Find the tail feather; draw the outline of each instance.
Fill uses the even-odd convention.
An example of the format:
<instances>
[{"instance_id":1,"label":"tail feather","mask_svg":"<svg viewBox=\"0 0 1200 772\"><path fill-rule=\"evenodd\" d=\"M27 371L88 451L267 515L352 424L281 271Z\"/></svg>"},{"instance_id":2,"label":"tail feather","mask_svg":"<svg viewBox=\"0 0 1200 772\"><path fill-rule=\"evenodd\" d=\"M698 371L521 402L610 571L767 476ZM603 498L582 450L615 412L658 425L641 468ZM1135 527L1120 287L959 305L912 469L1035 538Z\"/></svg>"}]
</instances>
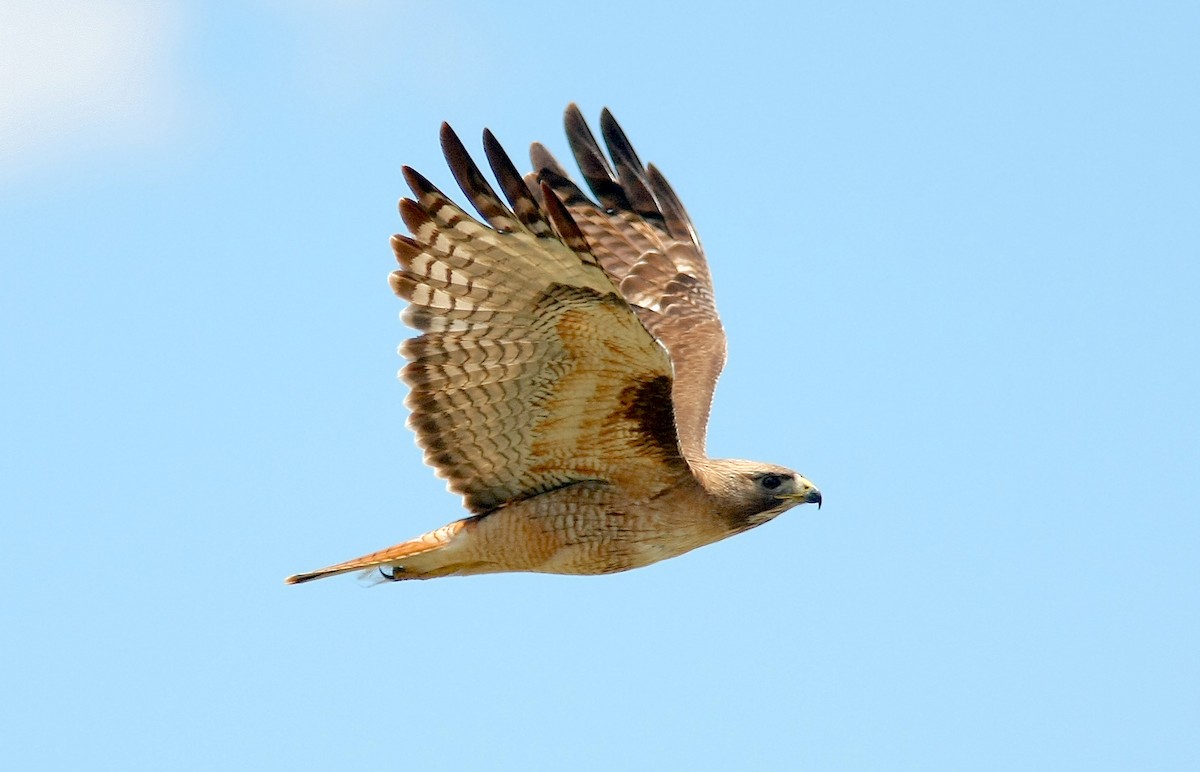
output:
<instances>
[{"instance_id":1,"label":"tail feather","mask_svg":"<svg viewBox=\"0 0 1200 772\"><path fill-rule=\"evenodd\" d=\"M396 570L388 578L396 580L426 578L454 573L458 568L455 562L449 555L440 560L430 553L441 552L477 518L468 518L454 522L418 537L391 547L347 561L309 572L293 575L285 579L285 584L298 584L330 576L391 566Z\"/></svg>"}]
</instances>

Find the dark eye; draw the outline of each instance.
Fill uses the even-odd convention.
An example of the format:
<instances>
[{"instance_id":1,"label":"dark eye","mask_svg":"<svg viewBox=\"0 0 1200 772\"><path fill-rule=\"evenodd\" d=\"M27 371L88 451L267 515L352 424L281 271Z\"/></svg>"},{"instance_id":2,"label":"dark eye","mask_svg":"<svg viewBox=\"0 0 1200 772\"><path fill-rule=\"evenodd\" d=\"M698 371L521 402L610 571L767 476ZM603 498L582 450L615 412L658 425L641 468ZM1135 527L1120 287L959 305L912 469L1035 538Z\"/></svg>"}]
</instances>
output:
<instances>
[{"instance_id":1,"label":"dark eye","mask_svg":"<svg viewBox=\"0 0 1200 772\"><path fill-rule=\"evenodd\" d=\"M767 490L775 490L783 484L783 479L781 476L773 474L769 474L761 477L760 484Z\"/></svg>"}]
</instances>

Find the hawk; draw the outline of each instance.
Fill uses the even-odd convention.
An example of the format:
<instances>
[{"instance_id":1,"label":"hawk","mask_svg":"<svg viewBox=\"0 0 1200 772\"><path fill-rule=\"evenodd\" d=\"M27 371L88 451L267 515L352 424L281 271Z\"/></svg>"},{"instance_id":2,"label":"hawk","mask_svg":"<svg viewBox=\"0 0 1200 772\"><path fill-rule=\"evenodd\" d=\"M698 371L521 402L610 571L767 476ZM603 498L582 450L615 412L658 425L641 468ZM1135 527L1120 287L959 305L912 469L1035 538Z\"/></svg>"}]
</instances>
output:
<instances>
[{"instance_id":1,"label":"hawk","mask_svg":"<svg viewBox=\"0 0 1200 772\"><path fill-rule=\"evenodd\" d=\"M705 457L706 425L714 389L725 360L726 342L714 301L711 277L696 231L674 191L654 165L645 166L607 108L599 119L607 157L575 104L564 113L570 148L595 201L584 194L542 144L531 146L532 173L523 178L490 131L483 131L483 148L504 200L499 197L447 123L441 126L441 146L452 174L483 220L473 218L411 167L402 170L413 195L398 206L410 234L391 238L400 269L390 275L391 288L409 303L401 318L421 334L400 346L408 362L399 375L409 386L410 425L426 460L462 499L471 515L384 550L285 580L293 584L340 573L376 569L391 581L515 571L599 575L646 566L756 527L799 504L823 501L814 483L787 468L765 463Z\"/></svg>"}]
</instances>

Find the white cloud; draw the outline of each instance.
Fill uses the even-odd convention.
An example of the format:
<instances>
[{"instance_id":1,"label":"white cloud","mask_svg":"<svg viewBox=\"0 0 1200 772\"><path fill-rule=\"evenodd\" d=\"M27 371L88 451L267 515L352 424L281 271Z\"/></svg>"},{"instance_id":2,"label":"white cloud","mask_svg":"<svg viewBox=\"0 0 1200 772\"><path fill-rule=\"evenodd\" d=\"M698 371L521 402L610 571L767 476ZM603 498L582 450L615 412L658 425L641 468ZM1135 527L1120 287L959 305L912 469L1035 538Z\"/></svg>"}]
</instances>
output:
<instances>
[{"instance_id":1,"label":"white cloud","mask_svg":"<svg viewBox=\"0 0 1200 772\"><path fill-rule=\"evenodd\" d=\"M113 145L138 147L161 143L175 119L177 98L170 82L172 53L179 36L179 19L172 6L161 2L87 2L83 0L5 0L0 5L0 178Z\"/></svg>"}]
</instances>

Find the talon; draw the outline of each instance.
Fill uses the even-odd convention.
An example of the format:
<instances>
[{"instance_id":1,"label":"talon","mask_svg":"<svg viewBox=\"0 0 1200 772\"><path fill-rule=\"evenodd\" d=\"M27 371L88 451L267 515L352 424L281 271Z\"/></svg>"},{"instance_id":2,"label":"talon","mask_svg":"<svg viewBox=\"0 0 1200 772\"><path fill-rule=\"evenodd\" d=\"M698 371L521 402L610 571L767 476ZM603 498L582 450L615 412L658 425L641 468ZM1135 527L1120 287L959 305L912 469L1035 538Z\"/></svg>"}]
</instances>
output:
<instances>
[{"instance_id":1,"label":"talon","mask_svg":"<svg viewBox=\"0 0 1200 772\"><path fill-rule=\"evenodd\" d=\"M392 582L401 581L401 578L397 576L397 574L403 572L403 567L399 566L391 566L391 573L387 572L383 566L378 569L381 576L386 580Z\"/></svg>"}]
</instances>

